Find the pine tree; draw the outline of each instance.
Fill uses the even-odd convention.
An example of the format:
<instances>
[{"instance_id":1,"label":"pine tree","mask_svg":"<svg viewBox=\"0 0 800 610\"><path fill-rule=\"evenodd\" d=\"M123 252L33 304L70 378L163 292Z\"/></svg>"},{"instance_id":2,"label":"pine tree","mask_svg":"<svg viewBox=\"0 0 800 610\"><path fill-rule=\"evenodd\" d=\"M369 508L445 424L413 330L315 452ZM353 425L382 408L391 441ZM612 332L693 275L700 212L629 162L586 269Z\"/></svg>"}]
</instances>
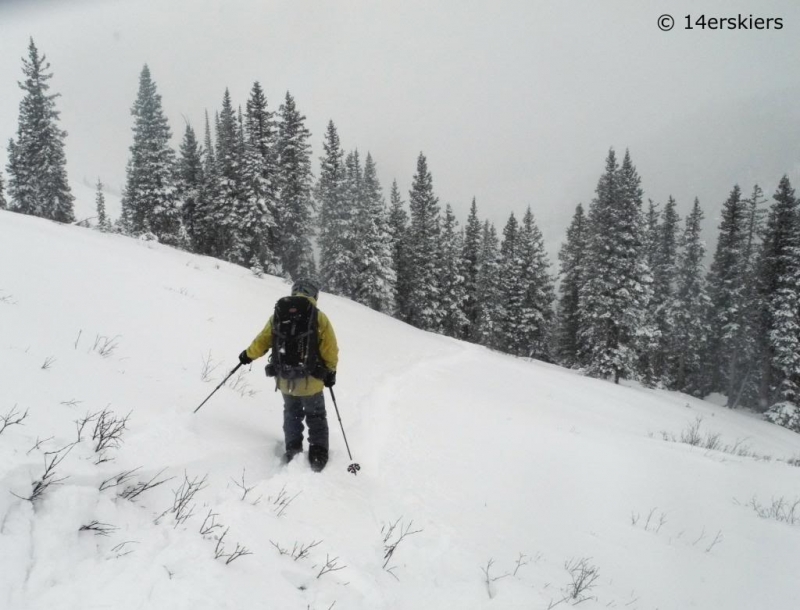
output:
<instances>
[{"instance_id":1,"label":"pine tree","mask_svg":"<svg viewBox=\"0 0 800 610\"><path fill-rule=\"evenodd\" d=\"M577 365L580 351L579 346L579 326L580 320L579 297L584 278L584 267L588 245L588 227L582 204L578 204L567 232L566 240L559 252L561 283L559 289L561 295L558 316L557 351L559 360L564 366L573 367Z\"/></svg>"},{"instance_id":2,"label":"pine tree","mask_svg":"<svg viewBox=\"0 0 800 610\"><path fill-rule=\"evenodd\" d=\"M439 259L439 281L441 317L441 332L446 335L457 338L462 338L462 334L468 323L463 307L466 299L465 281L462 266L463 239L458 229L458 225L451 206L447 203L442 226Z\"/></svg>"},{"instance_id":3,"label":"pine tree","mask_svg":"<svg viewBox=\"0 0 800 610\"><path fill-rule=\"evenodd\" d=\"M520 321L521 347L522 355L546 361L552 361L551 344L551 337L554 313L553 308L555 297L553 280L549 272L550 264L546 251L543 236L536 223L530 208L528 208L518 235L518 252L523 265L520 279L524 290Z\"/></svg>"},{"instance_id":4,"label":"pine tree","mask_svg":"<svg viewBox=\"0 0 800 610\"><path fill-rule=\"evenodd\" d=\"M592 203L589 216L589 243L585 281L581 288L579 299L581 318L579 338L582 349L581 360L591 375L603 378L612 377L617 384L621 378L636 378L643 346L648 343L653 332L647 323L646 314L652 291L652 282L643 247L644 239L644 224L642 219L640 178L627 152L620 168L612 148L606 162L606 170L598 183L596 199Z\"/></svg>"},{"instance_id":5,"label":"pine tree","mask_svg":"<svg viewBox=\"0 0 800 610\"><path fill-rule=\"evenodd\" d=\"M409 262L410 276L407 321L418 328L435 331L440 327L441 313L438 305L440 297L438 263L440 226L438 198L434 194L432 176L428 169L426 157L421 152L417 161L417 170L414 176L409 196L411 217L409 243Z\"/></svg>"},{"instance_id":6,"label":"pine tree","mask_svg":"<svg viewBox=\"0 0 800 610\"><path fill-rule=\"evenodd\" d=\"M98 180L96 186L96 200L97 222L97 229L104 232L111 232L111 224L107 216L106 210L105 199L103 190L104 186L98 177Z\"/></svg>"},{"instance_id":7,"label":"pine tree","mask_svg":"<svg viewBox=\"0 0 800 610\"><path fill-rule=\"evenodd\" d=\"M181 206L183 225L192 248L197 250L197 245L200 240L199 231L199 224L197 220L199 202L204 180L202 156L203 152L199 145L193 128L187 123L182 143L180 149L180 157L178 161L178 171L177 194Z\"/></svg>"},{"instance_id":8,"label":"pine tree","mask_svg":"<svg viewBox=\"0 0 800 610\"><path fill-rule=\"evenodd\" d=\"M524 355L524 349L520 330L522 323L522 312L525 289L523 282L524 265L519 250L519 224L512 212L503 230L503 237L500 248L499 267L499 286L500 290L499 315L497 327L497 348L505 352L516 355Z\"/></svg>"},{"instance_id":9,"label":"pine tree","mask_svg":"<svg viewBox=\"0 0 800 610\"><path fill-rule=\"evenodd\" d=\"M701 223L704 216L696 197L691 213L687 216L684 230L679 242L680 246L675 269L675 287L668 300L665 317L671 327L665 335L664 380L668 388L698 396L702 395L703 383L704 355L707 349L706 344L710 330L707 320L707 312L710 303L704 277L705 247L701 238Z\"/></svg>"},{"instance_id":10,"label":"pine tree","mask_svg":"<svg viewBox=\"0 0 800 610\"><path fill-rule=\"evenodd\" d=\"M4 210L7 209L7 202L5 198L4 191L4 181L2 171L0 171L0 210Z\"/></svg>"},{"instance_id":11,"label":"pine tree","mask_svg":"<svg viewBox=\"0 0 800 610\"><path fill-rule=\"evenodd\" d=\"M193 215L192 232L190 236L193 249L199 253L212 256L221 257L223 249L224 235L222 224L217 218L225 213L219 206L219 175L208 115L206 111L205 120L205 127L204 144L201 150L202 178Z\"/></svg>"},{"instance_id":12,"label":"pine tree","mask_svg":"<svg viewBox=\"0 0 800 610\"><path fill-rule=\"evenodd\" d=\"M408 241L409 237L408 216L404 206L396 180L392 184L390 195L390 205L388 221L390 243L392 248L392 265L395 270L396 277L394 298L395 306L394 314L400 319L407 320L410 273L408 258Z\"/></svg>"},{"instance_id":13,"label":"pine tree","mask_svg":"<svg viewBox=\"0 0 800 610\"><path fill-rule=\"evenodd\" d=\"M480 267L480 257L482 242L482 228L477 213L477 206L475 198L473 198L465 230L464 244L462 255L462 265L464 276L464 303L463 308L466 318L466 324L462 334L465 339L475 342L479 341L477 330L478 319L480 312L478 297L479 290L478 279Z\"/></svg>"},{"instance_id":14,"label":"pine tree","mask_svg":"<svg viewBox=\"0 0 800 610\"><path fill-rule=\"evenodd\" d=\"M217 172L217 200L215 204L215 221L217 225L217 249L216 256L235 263L244 265L248 263L245 257L246 244L242 229L244 221L242 214L247 195L245 191L242 151L237 116L227 87L223 96L221 111L217 114L216 145L215 149Z\"/></svg>"},{"instance_id":15,"label":"pine tree","mask_svg":"<svg viewBox=\"0 0 800 610\"><path fill-rule=\"evenodd\" d=\"M279 107L278 154L277 173L278 199L276 221L282 268L289 276L295 278L303 274L312 274L316 271L311 244L314 203L312 196L311 146L308 142L311 135L305 124L306 117L298 112L293 96L287 91L284 103Z\"/></svg>"},{"instance_id":16,"label":"pine tree","mask_svg":"<svg viewBox=\"0 0 800 610\"><path fill-rule=\"evenodd\" d=\"M23 72L26 79L18 84L25 93L19 107L19 117L16 141L10 140L8 148L9 196L11 200L10 210L42 217L64 223L74 222L74 199L67 179L64 143L67 133L58 127L59 113L54 102L61 94L48 94L50 87L48 81L53 77L45 55L40 56L32 38L30 40L27 59L23 59Z\"/></svg>"},{"instance_id":17,"label":"pine tree","mask_svg":"<svg viewBox=\"0 0 800 610\"><path fill-rule=\"evenodd\" d=\"M134 137L127 169L127 179L122 201L123 224L127 232L134 235L151 233L164 243L176 245L180 243L180 209L177 195L175 155L170 145L171 132L161 104L161 98L146 64L140 75L138 96L131 112L134 118L133 133Z\"/></svg>"},{"instance_id":18,"label":"pine tree","mask_svg":"<svg viewBox=\"0 0 800 610\"><path fill-rule=\"evenodd\" d=\"M672 324L669 314L670 305L675 289L677 256L679 239L679 219L674 198L670 196L664 208L656 234L656 241L651 266L653 277L653 296L649 310L652 315L653 324L656 330L655 339L651 348L650 369L653 383L670 382L664 378L668 345Z\"/></svg>"},{"instance_id":19,"label":"pine tree","mask_svg":"<svg viewBox=\"0 0 800 610\"><path fill-rule=\"evenodd\" d=\"M246 108L246 120L239 109L238 145L240 161L241 188L237 203L238 208L235 217L237 226L235 231L238 237L238 245L234 258L242 264L249 265L258 275L265 271L276 274L279 264L274 251L276 244L276 225L274 217L276 208L275 177L276 171L275 161L276 135L273 114L267 109L267 99L257 81L253 86Z\"/></svg>"},{"instance_id":20,"label":"pine tree","mask_svg":"<svg viewBox=\"0 0 800 610\"><path fill-rule=\"evenodd\" d=\"M746 366L742 352L745 329L743 324L746 304L748 300L746 287L747 269L746 250L750 218L747 201L742 198L740 187L736 185L723 206L722 220L719 226L719 237L708 279L709 295L711 301L709 325L712 330L708 346L709 386L706 391L719 391L727 395L730 407L736 402L738 384L745 373L742 369Z\"/></svg>"},{"instance_id":21,"label":"pine tree","mask_svg":"<svg viewBox=\"0 0 800 610\"><path fill-rule=\"evenodd\" d=\"M355 278L355 300L368 306L377 311L391 313L395 307L394 299L396 278L392 255L393 248L385 205L377 174L377 169L372 156L368 152L364 166L362 187L356 216L353 220L355 224L355 263L357 274Z\"/></svg>"},{"instance_id":22,"label":"pine tree","mask_svg":"<svg viewBox=\"0 0 800 610\"><path fill-rule=\"evenodd\" d=\"M343 152L335 125L331 119L328 124L323 144L324 156L320 159L321 165L320 176L316 186L315 193L319 214L319 238L321 279L327 290L335 294L348 296L352 291L350 270L353 264L355 244L345 238L351 226L351 210L346 185L347 178Z\"/></svg>"},{"instance_id":23,"label":"pine tree","mask_svg":"<svg viewBox=\"0 0 800 610\"><path fill-rule=\"evenodd\" d=\"M760 354L761 376L761 408L783 401L800 407L800 204L786 175L781 180L769 212L758 269L758 287L761 309L761 334L766 338Z\"/></svg>"},{"instance_id":24,"label":"pine tree","mask_svg":"<svg viewBox=\"0 0 800 610\"><path fill-rule=\"evenodd\" d=\"M483 224L481 251L479 262L478 287L478 303L479 311L476 331L480 344L495 349L500 348L499 325L502 313L501 302L500 263L499 242L496 229L487 219Z\"/></svg>"}]
</instances>

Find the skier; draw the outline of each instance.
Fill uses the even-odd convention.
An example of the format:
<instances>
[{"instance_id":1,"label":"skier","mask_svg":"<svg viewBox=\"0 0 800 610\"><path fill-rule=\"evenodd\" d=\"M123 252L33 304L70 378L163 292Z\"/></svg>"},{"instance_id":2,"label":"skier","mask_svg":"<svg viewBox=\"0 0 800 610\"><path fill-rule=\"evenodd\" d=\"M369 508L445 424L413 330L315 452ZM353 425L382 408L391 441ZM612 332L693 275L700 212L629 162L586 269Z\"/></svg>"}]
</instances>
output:
<instances>
[{"instance_id":1,"label":"skier","mask_svg":"<svg viewBox=\"0 0 800 610\"><path fill-rule=\"evenodd\" d=\"M302 278L294 282L290 297L281 298L276 304L274 313L250 346L239 355L239 361L245 366L272 349L266 371L268 376L276 378L276 389L280 389L284 402L284 419L285 461L291 461L295 455L303 452L303 418L308 426L309 451L308 455L311 468L318 472L324 468L328 460L329 434L323 390L335 384L338 359L338 346L333 328L327 316L316 307L319 289L314 279Z\"/></svg>"}]
</instances>

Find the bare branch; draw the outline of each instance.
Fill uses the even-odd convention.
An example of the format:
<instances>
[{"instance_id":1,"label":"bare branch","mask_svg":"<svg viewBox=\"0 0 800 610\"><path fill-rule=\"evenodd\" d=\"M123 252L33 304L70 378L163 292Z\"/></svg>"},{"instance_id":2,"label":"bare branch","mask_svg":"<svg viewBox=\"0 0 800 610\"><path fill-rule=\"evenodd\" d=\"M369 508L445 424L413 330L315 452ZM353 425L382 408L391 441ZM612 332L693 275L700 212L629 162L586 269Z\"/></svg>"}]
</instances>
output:
<instances>
[{"instance_id":1,"label":"bare branch","mask_svg":"<svg viewBox=\"0 0 800 610\"><path fill-rule=\"evenodd\" d=\"M158 480L157 479L165 472L166 468L164 468L153 476L149 481L137 483L136 485L126 488L123 492L118 495L123 498L132 501L143 493L167 482L173 479L174 477Z\"/></svg>"},{"instance_id":2,"label":"bare branch","mask_svg":"<svg viewBox=\"0 0 800 610\"><path fill-rule=\"evenodd\" d=\"M119 529L119 528L113 525L108 524L100 522L93 520L88 524L84 525L79 528L79 531L91 531L98 535L107 537L113 532Z\"/></svg>"},{"instance_id":3,"label":"bare branch","mask_svg":"<svg viewBox=\"0 0 800 610\"><path fill-rule=\"evenodd\" d=\"M6 415L0 415L0 420L3 420L0 424L0 435L8 427L12 425L22 425L22 422L29 416L29 411L27 408L24 413L17 412L17 406L16 403Z\"/></svg>"},{"instance_id":4,"label":"bare branch","mask_svg":"<svg viewBox=\"0 0 800 610\"><path fill-rule=\"evenodd\" d=\"M316 578L318 579L325 574L332 572L338 571L346 568L348 566L337 566L339 557L330 558L330 556L326 554L326 563L321 569Z\"/></svg>"}]
</instances>

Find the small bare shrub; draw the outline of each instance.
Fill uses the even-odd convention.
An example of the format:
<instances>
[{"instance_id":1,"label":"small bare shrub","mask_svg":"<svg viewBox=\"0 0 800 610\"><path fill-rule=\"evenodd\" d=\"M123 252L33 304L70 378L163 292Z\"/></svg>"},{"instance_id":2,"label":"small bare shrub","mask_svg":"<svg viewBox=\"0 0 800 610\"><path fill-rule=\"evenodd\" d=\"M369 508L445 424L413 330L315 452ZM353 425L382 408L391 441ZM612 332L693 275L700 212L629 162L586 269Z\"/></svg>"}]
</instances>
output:
<instances>
[{"instance_id":1,"label":"small bare shrub","mask_svg":"<svg viewBox=\"0 0 800 610\"><path fill-rule=\"evenodd\" d=\"M29 501L33 503L42 497L45 492L53 486L58 484L68 478L67 476L61 477L56 477L56 469L69 453L75 444L71 444L54 452L48 452L44 454L45 466L45 470L41 478L32 484L32 492L27 498L13 493L16 497Z\"/></svg>"},{"instance_id":2,"label":"small bare shrub","mask_svg":"<svg viewBox=\"0 0 800 610\"><path fill-rule=\"evenodd\" d=\"M104 410L93 416L95 423L92 439L95 444L94 450L99 456L98 464L109 460L103 455L107 449L119 447L122 435L126 428L130 413L122 418L116 416L113 412L108 409Z\"/></svg>"},{"instance_id":3,"label":"small bare shrub","mask_svg":"<svg viewBox=\"0 0 800 610\"><path fill-rule=\"evenodd\" d=\"M102 336L98 334L90 351L94 351L104 358L108 358L114 354L118 347L118 340L120 336L118 335L111 337Z\"/></svg>"},{"instance_id":4,"label":"small bare shrub","mask_svg":"<svg viewBox=\"0 0 800 610\"><path fill-rule=\"evenodd\" d=\"M339 566L338 563L339 558L337 557L332 558L326 554L326 563L323 565L316 578L319 579L324 575L328 573L338 571L346 568L346 565Z\"/></svg>"},{"instance_id":5,"label":"small bare shrub","mask_svg":"<svg viewBox=\"0 0 800 610\"><path fill-rule=\"evenodd\" d=\"M311 550L321 544L323 541L313 541L309 543L305 543L295 542L291 551L281 546L280 544L270 540L271 545L276 548L281 555L288 555L295 561L307 558Z\"/></svg>"},{"instance_id":6,"label":"small bare shrub","mask_svg":"<svg viewBox=\"0 0 800 610\"><path fill-rule=\"evenodd\" d=\"M481 569L484 575L484 581L487 591L487 593L490 599L494 599L495 592L493 584L494 582L512 575L508 571L498 576L491 576L491 570L494 564L494 559L490 558L485 566L484 565Z\"/></svg>"},{"instance_id":7,"label":"small bare shrub","mask_svg":"<svg viewBox=\"0 0 800 610\"><path fill-rule=\"evenodd\" d=\"M173 490L174 496L173 505L154 520L156 524L167 514L172 513L175 521L175 527L186 522L194 513L194 506L193 501L197 493L207 487L207 474L201 478L197 477L189 479L188 474L184 473L184 482L175 490Z\"/></svg>"},{"instance_id":8,"label":"small bare shrub","mask_svg":"<svg viewBox=\"0 0 800 610\"><path fill-rule=\"evenodd\" d=\"M207 356L202 356L201 380L204 382L208 382L212 380L212 376L215 370L219 367L219 363L214 363L210 350Z\"/></svg>"},{"instance_id":9,"label":"small bare shrub","mask_svg":"<svg viewBox=\"0 0 800 610\"><path fill-rule=\"evenodd\" d=\"M594 587L596 581L599 577L599 572L597 567L589 563L591 558L582 558L578 560L573 559L565 563L565 568L570 576L571 581L564 590L565 598L576 604L592 598L587 595Z\"/></svg>"},{"instance_id":10,"label":"small bare shrub","mask_svg":"<svg viewBox=\"0 0 800 610\"><path fill-rule=\"evenodd\" d=\"M396 566L388 566L391 560L400 543L409 536L423 532L423 529L412 530L413 524L413 520L408 522L405 527L401 525L402 517L392 523L384 524L381 530L383 536L384 552L384 558L383 569L391 574L397 579L395 572Z\"/></svg>"},{"instance_id":11,"label":"small bare shrub","mask_svg":"<svg viewBox=\"0 0 800 610\"><path fill-rule=\"evenodd\" d=\"M2 434L5 429L13 425L22 425L22 422L29 416L29 410L27 409L21 414L17 409L16 403L6 415L0 415L0 434Z\"/></svg>"},{"instance_id":12,"label":"small bare shrub","mask_svg":"<svg viewBox=\"0 0 800 610\"><path fill-rule=\"evenodd\" d=\"M145 482L140 482L134 485L127 487L118 495L123 498L132 501L142 494L171 480L173 477L162 479L158 479L166 469L162 469L149 480ZM114 487L114 484L110 484L106 487ZM120 481L123 483L127 481L127 477L124 481ZM126 473L122 473L123 477Z\"/></svg>"},{"instance_id":13,"label":"small bare shrub","mask_svg":"<svg viewBox=\"0 0 800 610\"><path fill-rule=\"evenodd\" d=\"M246 500L247 496L257 485L248 486L245 481L245 469L243 469L242 477L241 478L241 482L234 479L231 479L233 482L242 492L241 500L244 501ZM260 496L253 501L252 502L253 505L257 505L261 501L262 496Z\"/></svg>"},{"instance_id":14,"label":"small bare shrub","mask_svg":"<svg viewBox=\"0 0 800 610\"><path fill-rule=\"evenodd\" d=\"M52 356L48 356L45 360L41 367L42 370L46 370L50 369L56 360L56 358Z\"/></svg>"},{"instance_id":15,"label":"small bare shrub","mask_svg":"<svg viewBox=\"0 0 800 610\"><path fill-rule=\"evenodd\" d=\"M79 528L79 531L90 531L97 535L107 537L113 532L119 529L118 527L93 520L88 524L84 525Z\"/></svg>"},{"instance_id":16,"label":"small bare shrub","mask_svg":"<svg viewBox=\"0 0 800 610\"><path fill-rule=\"evenodd\" d=\"M215 559L225 559L225 564L228 565L240 557L247 555L251 555L252 553L247 547L240 545L237 541L234 551L229 553L226 552L224 540L228 533L229 529L228 527L217 540L217 543L215 549Z\"/></svg>"},{"instance_id":17,"label":"small bare shrub","mask_svg":"<svg viewBox=\"0 0 800 610\"><path fill-rule=\"evenodd\" d=\"M800 524L800 498L793 500L788 500L783 497L772 499L771 504L767 505L760 504L755 497L751 500L750 505L760 518L771 519L791 525L795 525Z\"/></svg>"},{"instance_id":18,"label":"small bare shrub","mask_svg":"<svg viewBox=\"0 0 800 610\"><path fill-rule=\"evenodd\" d=\"M288 508L295 499L299 496L302 491L298 492L293 496L289 496L284 485L278 494L274 499L272 497L268 497L267 501L272 503L273 511L277 517L283 516Z\"/></svg>"},{"instance_id":19,"label":"small bare shrub","mask_svg":"<svg viewBox=\"0 0 800 610\"><path fill-rule=\"evenodd\" d=\"M0 303L6 304L13 305L17 303L12 294L8 293L0 288Z\"/></svg>"}]
</instances>

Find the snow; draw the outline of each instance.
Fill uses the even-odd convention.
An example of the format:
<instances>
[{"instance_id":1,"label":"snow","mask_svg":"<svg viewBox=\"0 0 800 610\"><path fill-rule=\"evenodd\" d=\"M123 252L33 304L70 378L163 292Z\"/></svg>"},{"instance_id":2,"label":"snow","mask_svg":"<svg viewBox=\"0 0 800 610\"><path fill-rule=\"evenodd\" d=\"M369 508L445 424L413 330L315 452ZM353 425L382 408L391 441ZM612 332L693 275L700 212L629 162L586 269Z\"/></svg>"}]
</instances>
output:
<instances>
[{"instance_id":1,"label":"snow","mask_svg":"<svg viewBox=\"0 0 800 610\"><path fill-rule=\"evenodd\" d=\"M281 466L281 401L257 360L233 387L226 385L196 414L192 412L236 363L236 356L262 328L276 299L287 292L287 284L273 277L256 278L246 269L146 242L0 211L0 415L28 410L28 418L0 433L0 607L11 610L94 608L353 608L547 608L571 581L564 563L585 558L600 574L582 608L776 610L796 608L800 526L759 517L748 503L798 499L800 470L786 461L800 456L800 436L750 415L670 392L617 386L550 365L515 358L415 329L344 299L322 294L319 304L334 324L342 351L336 394L353 456L362 469L354 478L330 399L331 460L323 474L312 473L304 457ZM108 449L101 464L91 442L91 423L57 468L59 482L34 503L23 500L43 471L46 455L77 440L76 420L106 408L129 419L120 447ZM702 434L719 433L724 445L742 440L751 453L773 458L768 461L663 440L687 429L700 417ZM135 467L142 482L161 472L173 479L131 501L118 497L119 489L98 490L103 480ZM229 530L223 542L229 554L239 542L253 552L228 564L214 557L217 541L198 532L210 509ZM194 515L181 524L167 511L183 479L207 476L207 485L195 497ZM398 521L421 531L402 540L391 559L394 576L384 570L383 525ZM275 548L316 541L307 558L295 561ZM492 558L491 577L514 571L520 552L528 562L513 574L486 584L483 569ZM78 530L93 520L116 527L106 537ZM207 382L201 380L203 357L219 364ZM94 348L99 336L117 347L105 358ZM345 568L317 576L328 558ZM251 489L242 500L241 479Z\"/></svg>"}]
</instances>

